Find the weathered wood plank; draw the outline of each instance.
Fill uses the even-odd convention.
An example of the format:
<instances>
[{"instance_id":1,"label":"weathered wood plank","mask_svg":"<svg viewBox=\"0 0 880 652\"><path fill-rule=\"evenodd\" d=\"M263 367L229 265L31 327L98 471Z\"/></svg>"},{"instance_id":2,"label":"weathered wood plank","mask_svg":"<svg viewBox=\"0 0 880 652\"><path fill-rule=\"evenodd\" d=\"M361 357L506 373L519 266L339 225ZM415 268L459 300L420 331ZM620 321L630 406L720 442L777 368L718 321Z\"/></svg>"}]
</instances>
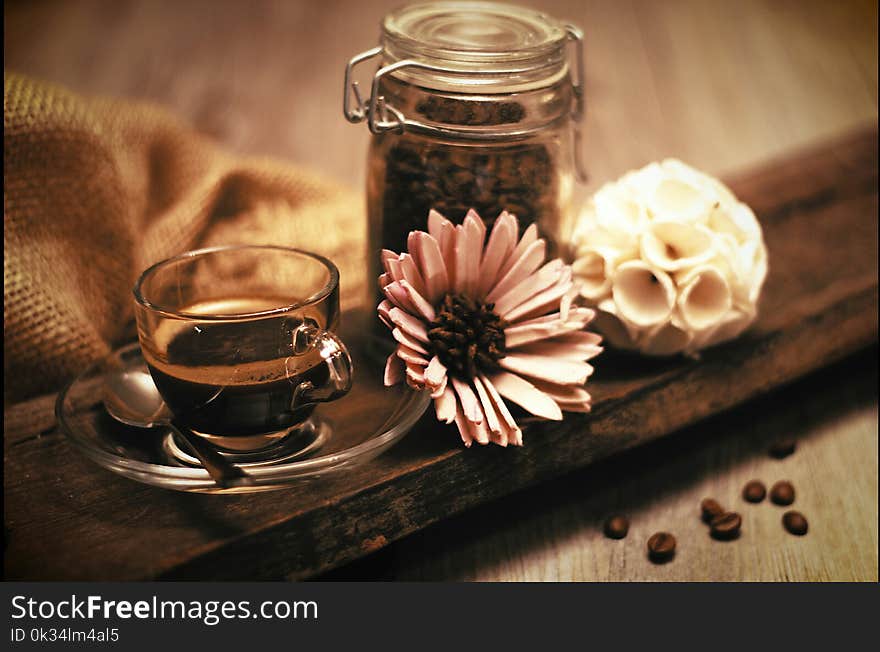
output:
<instances>
[{"instance_id":1,"label":"weathered wood plank","mask_svg":"<svg viewBox=\"0 0 880 652\"><path fill-rule=\"evenodd\" d=\"M878 581L877 540L877 347L871 347L785 386L656 441L444 520L368 556L317 577L328 580L469 581L763 581ZM769 486L781 479L792 481L797 493L795 508L809 518L809 536L793 537L783 529L780 518L787 509L767 500L754 505L741 498L744 485L755 478ZM742 535L734 542L714 540L700 517L699 503L708 496L742 515ZM679 542L673 563L653 565L646 555L646 539L656 531L670 531ZM631 521L627 538L612 541L603 534L603 523L610 514L625 514ZM768 448L781 434L797 437L797 452L782 460L768 455Z\"/></svg>"},{"instance_id":2,"label":"weathered wood plank","mask_svg":"<svg viewBox=\"0 0 880 652\"><path fill-rule=\"evenodd\" d=\"M732 180L733 191L755 208L763 224L770 254L770 271L758 324L742 339L706 353L700 362L681 360L651 362L607 354L597 361L597 375L590 388L596 401L592 415L568 418L562 424L542 424L529 430L525 449L457 449L455 437L426 419L396 448L342 480L269 494L225 497L182 495L138 485L99 469L76 453L56 430L45 431L47 398L8 410L5 419L6 576L49 579L214 578L252 578L303 577L341 564L442 518L660 436L750 398L869 345L877 340L877 133L874 127Z\"/></svg>"}]
</instances>

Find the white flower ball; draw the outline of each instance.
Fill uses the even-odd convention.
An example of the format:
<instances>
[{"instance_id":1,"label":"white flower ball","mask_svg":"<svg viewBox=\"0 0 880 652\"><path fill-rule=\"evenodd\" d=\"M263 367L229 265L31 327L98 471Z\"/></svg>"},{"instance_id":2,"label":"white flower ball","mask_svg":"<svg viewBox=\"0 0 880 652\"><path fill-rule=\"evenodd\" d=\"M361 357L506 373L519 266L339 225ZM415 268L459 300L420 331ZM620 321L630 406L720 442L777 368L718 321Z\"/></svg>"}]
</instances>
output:
<instances>
[{"instance_id":1,"label":"white flower ball","mask_svg":"<svg viewBox=\"0 0 880 652\"><path fill-rule=\"evenodd\" d=\"M580 293L597 311L595 326L614 347L655 355L689 354L738 336L755 320L760 293L767 274L767 252L760 225L750 207L739 201L723 183L676 160L668 159L628 173L599 189L583 209L573 235L575 258L572 268L581 283Z\"/></svg>"}]
</instances>

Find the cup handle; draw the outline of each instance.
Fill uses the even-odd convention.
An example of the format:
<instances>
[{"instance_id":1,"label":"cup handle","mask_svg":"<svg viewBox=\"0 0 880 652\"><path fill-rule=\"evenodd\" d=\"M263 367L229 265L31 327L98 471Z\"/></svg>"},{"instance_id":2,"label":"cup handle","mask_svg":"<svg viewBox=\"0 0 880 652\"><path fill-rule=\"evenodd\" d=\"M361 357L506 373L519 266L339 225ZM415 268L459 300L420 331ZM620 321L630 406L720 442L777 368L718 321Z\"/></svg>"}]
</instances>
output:
<instances>
[{"instance_id":1,"label":"cup handle","mask_svg":"<svg viewBox=\"0 0 880 652\"><path fill-rule=\"evenodd\" d=\"M292 403L297 407L302 407L308 404L332 401L342 397L351 389L353 378L353 364L348 350L340 338L334 333L321 329L312 323L305 322L293 333L293 350L295 355L301 355L313 349L318 351L328 369L328 381L317 388L312 381L305 381L298 386Z\"/></svg>"}]
</instances>

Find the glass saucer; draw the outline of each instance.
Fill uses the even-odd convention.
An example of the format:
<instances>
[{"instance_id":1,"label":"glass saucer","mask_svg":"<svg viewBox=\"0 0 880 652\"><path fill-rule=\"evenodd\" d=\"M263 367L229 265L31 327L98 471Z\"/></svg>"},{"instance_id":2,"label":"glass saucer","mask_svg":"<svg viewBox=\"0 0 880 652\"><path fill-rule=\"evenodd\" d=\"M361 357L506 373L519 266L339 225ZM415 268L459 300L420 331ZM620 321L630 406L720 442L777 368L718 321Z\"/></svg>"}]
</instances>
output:
<instances>
[{"instance_id":1,"label":"glass saucer","mask_svg":"<svg viewBox=\"0 0 880 652\"><path fill-rule=\"evenodd\" d=\"M354 384L350 393L338 400L317 407L306 435L310 440L279 444L277 450L252 462L239 456L236 460L255 479L252 487L220 489L169 428L144 429L123 425L108 415L102 403L102 389L105 375L110 372L134 368L146 368L137 342L121 347L73 380L59 395L56 404L56 415L62 430L79 450L106 469L139 482L174 490L204 493L240 493L278 489L306 480L326 477L344 472L375 457L403 438L425 411L431 401L427 392L416 392L403 385L387 388L383 386L383 368L367 352L362 329L354 329L348 339L341 333L351 353L355 367Z\"/></svg>"}]
</instances>

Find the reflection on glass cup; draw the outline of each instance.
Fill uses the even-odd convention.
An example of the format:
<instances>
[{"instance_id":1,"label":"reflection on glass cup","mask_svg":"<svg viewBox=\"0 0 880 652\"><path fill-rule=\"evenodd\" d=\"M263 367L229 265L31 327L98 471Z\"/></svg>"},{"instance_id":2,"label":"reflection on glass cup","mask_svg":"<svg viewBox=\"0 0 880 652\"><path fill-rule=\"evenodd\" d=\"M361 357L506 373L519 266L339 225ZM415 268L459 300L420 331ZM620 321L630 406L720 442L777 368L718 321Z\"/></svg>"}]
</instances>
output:
<instances>
[{"instance_id":1,"label":"reflection on glass cup","mask_svg":"<svg viewBox=\"0 0 880 652\"><path fill-rule=\"evenodd\" d=\"M334 332L339 321L339 273L333 262L314 254L286 247L243 245L196 250L157 263L142 273L134 289L139 341L156 386L175 417L175 421L218 446L233 451L252 451L265 448L304 427L316 404L341 397L351 388L352 368L349 353Z\"/></svg>"}]
</instances>

